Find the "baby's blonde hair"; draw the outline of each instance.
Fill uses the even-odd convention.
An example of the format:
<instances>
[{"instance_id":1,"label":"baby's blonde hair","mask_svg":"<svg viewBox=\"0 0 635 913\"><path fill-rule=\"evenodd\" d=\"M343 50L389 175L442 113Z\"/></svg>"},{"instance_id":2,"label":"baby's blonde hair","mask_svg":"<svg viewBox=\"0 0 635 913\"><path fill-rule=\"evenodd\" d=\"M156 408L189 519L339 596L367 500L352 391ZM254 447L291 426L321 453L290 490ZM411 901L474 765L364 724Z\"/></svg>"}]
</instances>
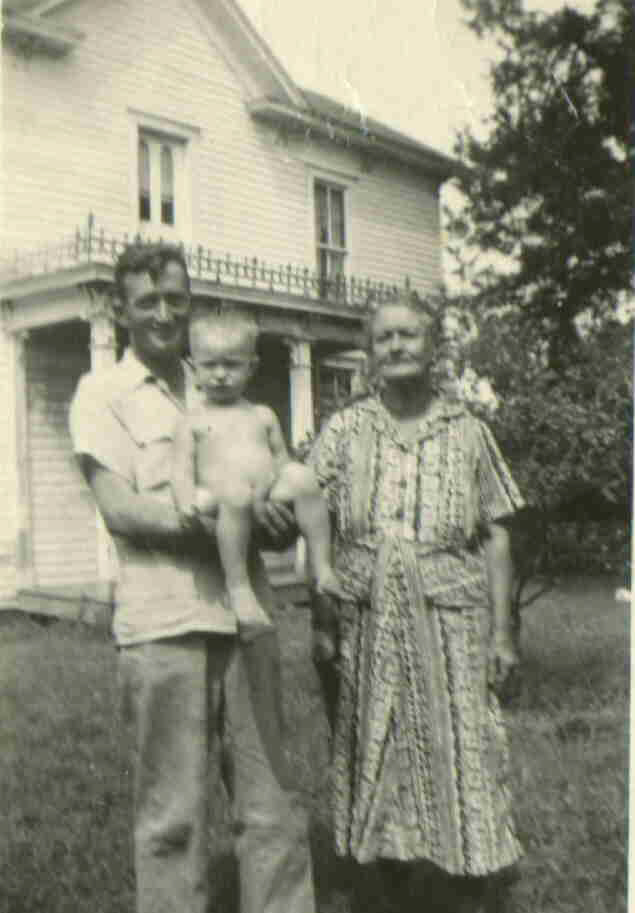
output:
<instances>
[{"instance_id":1,"label":"baby's blonde hair","mask_svg":"<svg viewBox=\"0 0 635 913\"><path fill-rule=\"evenodd\" d=\"M255 320L247 313L236 307L222 305L217 309L206 309L200 308L195 311L190 319L189 330L190 347L199 334L203 334L209 331L219 332L224 335L239 334L244 338L246 346L255 355L259 336L259 327Z\"/></svg>"}]
</instances>

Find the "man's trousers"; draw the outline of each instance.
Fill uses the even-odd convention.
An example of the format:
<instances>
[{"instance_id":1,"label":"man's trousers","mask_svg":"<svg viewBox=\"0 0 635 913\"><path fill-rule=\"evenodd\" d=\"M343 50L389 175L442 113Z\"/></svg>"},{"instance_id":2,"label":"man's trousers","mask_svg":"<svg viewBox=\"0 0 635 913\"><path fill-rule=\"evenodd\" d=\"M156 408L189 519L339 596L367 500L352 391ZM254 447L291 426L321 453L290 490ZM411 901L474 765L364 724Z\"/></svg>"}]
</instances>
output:
<instances>
[{"instance_id":1,"label":"man's trousers","mask_svg":"<svg viewBox=\"0 0 635 913\"><path fill-rule=\"evenodd\" d=\"M240 644L235 637L198 633L120 649L120 668L124 705L134 722L136 734L135 773L135 865L137 885L137 913L209 913L208 866L210 787L220 788L219 743L222 727L231 749L231 785L235 831L235 848L239 863L241 913L314 913L315 907L306 813L293 790L284 751L279 649L276 634L266 634L247 644Z\"/></svg>"}]
</instances>

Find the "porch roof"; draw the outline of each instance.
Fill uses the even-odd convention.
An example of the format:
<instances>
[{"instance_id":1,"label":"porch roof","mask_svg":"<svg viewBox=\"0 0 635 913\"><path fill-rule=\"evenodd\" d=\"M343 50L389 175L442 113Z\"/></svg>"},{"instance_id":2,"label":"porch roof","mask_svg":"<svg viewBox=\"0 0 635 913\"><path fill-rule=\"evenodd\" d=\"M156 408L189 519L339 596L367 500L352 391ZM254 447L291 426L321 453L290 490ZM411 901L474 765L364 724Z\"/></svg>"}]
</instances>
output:
<instances>
[{"instance_id":1,"label":"porch roof","mask_svg":"<svg viewBox=\"0 0 635 913\"><path fill-rule=\"evenodd\" d=\"M223 255L199 244L187 247L181 245L186 258L194 296L233 299L255 304L359 320L371 301L390 299L400 290L398 285L374 279L343 276L326 280L307 266L287 264L275 266L255 256L238 256L228 253ZM119 237L111 236L90 226L90 219L88 227L56 242L34 249L17 252L0 260L0 301L19 306L20 301L49 292L58 291L90 283L112 285L115 260L128 244L143 239L125 234ZM405 276L402 288L410 288L409 278Z\"/></svg>"}]
</instances>

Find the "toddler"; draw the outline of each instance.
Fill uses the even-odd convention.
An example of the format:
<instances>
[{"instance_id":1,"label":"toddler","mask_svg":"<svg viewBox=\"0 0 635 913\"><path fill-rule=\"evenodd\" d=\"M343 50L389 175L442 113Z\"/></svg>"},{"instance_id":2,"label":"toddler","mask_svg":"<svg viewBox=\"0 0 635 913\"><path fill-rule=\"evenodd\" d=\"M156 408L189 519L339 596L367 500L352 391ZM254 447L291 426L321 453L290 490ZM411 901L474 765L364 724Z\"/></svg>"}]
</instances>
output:
<instances>
[{"instance_id":1,"label":"toddler","mask_svg":"<svg viewBox=\"0 0 635 913\"><path fill-rule=\"evenodd\" d=\"M298 527L306 539L317 593L324 598L315 600L322 617L314 618L314 650L329 659L335 652L336 625L333 598L343 597L331 561L329 512L311 468L290 459L277 417L268 406L250 403L243 394L258 362L256 351L258 332L256 324L238 312L195 314L190 323L190 350L198 387L203 395L201 404L182 419L175 437L172 488L178 512L185 518L214 515L217 545L225 575L228 598L238 621L240 637L248 641L274 626L255 596L248 574L248 555L254 517L267 499L293 504Z\"/></svg>"}]
</instances>

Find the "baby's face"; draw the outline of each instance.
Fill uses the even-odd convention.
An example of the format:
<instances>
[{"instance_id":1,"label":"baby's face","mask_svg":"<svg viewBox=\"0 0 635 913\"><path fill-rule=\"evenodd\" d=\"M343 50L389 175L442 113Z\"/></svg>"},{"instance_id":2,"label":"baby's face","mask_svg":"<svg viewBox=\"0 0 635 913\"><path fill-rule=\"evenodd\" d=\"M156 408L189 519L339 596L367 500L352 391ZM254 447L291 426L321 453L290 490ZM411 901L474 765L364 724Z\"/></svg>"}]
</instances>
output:
<instances>
[{"instance_id":1,"label":"baby's face","mask_svg":"<svg viewBox=\"0 0 635 913\"><path fill-rule=\"evenodd\" d=\"M257 364L257 357L245 333L240 330L229 330L225 327L218 330L206 328L191 334L190 347L197 383L209 402L223 405L238 401L242 396Z\"/></svg>"}]
</instances>

